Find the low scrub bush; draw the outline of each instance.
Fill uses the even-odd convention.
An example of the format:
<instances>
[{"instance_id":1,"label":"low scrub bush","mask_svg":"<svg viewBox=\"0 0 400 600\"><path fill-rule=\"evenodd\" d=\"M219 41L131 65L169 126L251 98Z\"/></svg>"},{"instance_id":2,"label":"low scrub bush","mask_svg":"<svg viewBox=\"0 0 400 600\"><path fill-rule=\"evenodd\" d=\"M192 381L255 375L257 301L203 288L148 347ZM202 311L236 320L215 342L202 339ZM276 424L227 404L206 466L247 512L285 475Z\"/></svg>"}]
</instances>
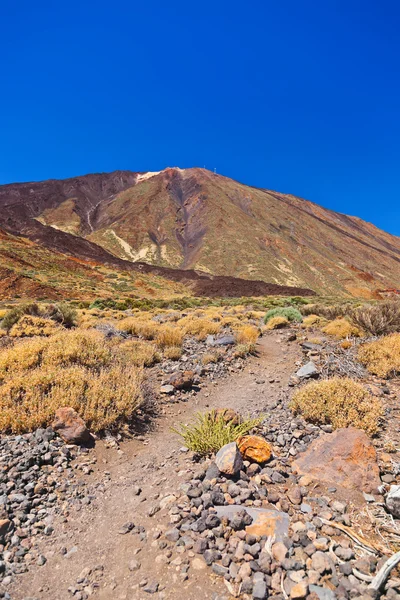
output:
<instances>
[{"instance_id":1,"label":"low scrub bush","mask_svg":"<svg viewBox=\"0 0 400 600\"><path fill-rule=\"evenodd\" d=\"M289 321L286 317L280 316L275 316L268 320L268 321L265 326L266 330L271 330L280 329L285 327L289 325Z\"/></svg>"},{"instance_id":2,"label":"low scrub bush","mask_svg":"<svg viewBox=\"0 0 400 600\"><path fill-rule=\"evenodd\" d=\"M285 317L288 321L293 322L302 322L302 315L299 310L293 307L286 307L278 308L280 307L269 310L265 315L264 320L265 324L267 324L269 320L275 317Z\"/></svg>"},{"instance_id":3,"label":"low scrub bush","mask_svg":"<svg viewBox=\"0 0 400 600\"><path fill-rule=\"evenodd\" d=\"M235 348L234 352L234 356L237 358L244 358L250 354L255 354L256 352L256 345L252 343L249 343L245 344L238 344Z\"/></svg>"},{"instance_id":4,"label":"low scrub bush","mask_svg":"<svg viewBox=\"0 0 400 600\"><path fill-rule=\"evenodd\" d=\"M355 325L361 328L372 336L384 335L400 331L400 302L388 301L373 305L366 305L352 311L351 315L351 319Z\"/></svg>"},{"instance_id":5,"label":"low scrub bush","mask_svg":"<svg viewBox=\"0 0 400 600\"><path fill-rule=\"evenodd\" d=\"M323 317L313 314L309 314L311 315L306 316L303 318L302 327L304 328L319 327L324 326L327 324L327 320Z\"/></svg>"},{"instance_id":6,"label":"low scrub bush","mask_svg":"<svg viewBox=\"0 0 400 600\"><path fill-rule=\"evenodd\" d=\"M348 378L333 378L331 379L307 384L295 393L291 402L291 407L295 414L301 414L308 422L319 424L331 424L335 428L347 427L351 426L362 429L371 435L376 434L379 428L379 422L383 415L383 409L380 401L369 393L363 386Z\"/></svg>"},{"instance_id":7,"label":"low scrub bush","mask_svg":"<svg viewBox=\"0 0 400 600\"><path fill-rule=\"evenodd\" d=\"M141 337L147 340L151 340L155 339L160 326L155 322L148 320L139 319L136 317L128 317L121 320L118 324L119 329L124 332L136 336Z\"/></svg>"},{"instance_id":8,"label":"low scrub bush","mask_svg":"<svg viewBox=\"0 0 400 600\"><path fill-rule=\"evenodd\" d=\"M241 326L236 332L235 335L236 342L239 344L245 344L249 343L251 344L255 344L260 334L259 330L257 327L250 325Z\"/></svg>"},{"instance_id":9,"label":"low scrub bush","mask_svg":"<svg viewBox=\"0 0 400 600\"><path fill-rule=\"evenodd\" d=\"M48 336L56 333L59 327L53 320L47 318L27 315L23 315L10 329L9 334L12 337L23 337L44 336Z\"/></svg>"},{"instance_id":10,"label":"low scrub bush","mask_svg":"<svg viewBox=\"0 0 400 600\"><path fill-rule=\"evenodd\" d=\"M48 366L19 374L7 381L1 386L0 403L0 430L4 432L21 433L48 426L53 420L56 410L61 407L69 406L75 409L93 432L115 427L121 423L130 420L141 403L141 370L132 368L127 369L118 365L97 372L77 366L62 369L52 366Z\"/></svg>"},{"instance_id":11,"label":"low scrub bush","mask_svg":"<svg viewBox=\"0 0 400 600\"><path fill-rule=\"evenodd\" d=\"M10 309L6 313L1 322L1 327L9 331L13 325L15 325L23 315L39 316L40 312L39 307L36 303L29 303L27 304L23 304L19 306Z\"/></svg>"},{"instance_id":12,"label":"low scrub bush","mask_svg":"<svg viewBox=\"0 0 400 600\"><path fill-rule=\"evenodd\" d=\"M322 330L323 332L336 338L337 339L344 339L350 337L362 337L363 333L358 327L354 325L344 318L340 318L333 321L327 324Z\"/></svg>"},{"instance_id":13,"label":"low scrub bush","mask_svg":"<svg viewBox=\"0 0 400 600\"><path fill-rule=\"evenodd\" d=\"M118 363L127 367L131 365L142 367L149 367L160 361L160 354L155 344L149 342L134 340L130 339L121 343L119 343L114 347L113 352Z\"/></svg>"},{"instance_id":14,"label":"low scrub bush","mask_svg":"<svg viewBox=\"0 0 400 600\"><path fill-rule=\"evenodd\" d=\"M216 363L218 362L220 357L218 353L216 352L212 353L205 353L202 357L202 364L205 365L209 364Z\"/></svg>"},{"instance_id":15,"label":"low scrub bush","mask_svg":"<svg viewBox=\"0 0 400 600\"><path fill-rule=\"evenodd\" d=\"M301 311L304 316L314 315L317 316L322 317L328 320L331 320L343 317L348 314L351 310L351 305L342 303L344 304L334 304L329 306L321 304L312 304L301 307Z\"/></svg>"},{"instance_id":16,"label":"low scrub bush","mask_svg":"<svg viewBox=\"0 0 400 600\"><path fill-rule=\"evenodd\" d=\"M66 328L71 328L76 326L77 322L77 312L75 308L71 306L66 303L59 303L61 304L52 305L46 309L46 316L56 322L60 324Z\"/></svg>"},{"instance_id":17,"label":"low scrub bush","mask_svg":"<svg viewBox=\"0 0 400 600\"><path fill-rule=\"evenodd\" d=\"M221 323L210 319L190 315L183 318L178 321L177 326L183 330L185 334L196 336L198 340L203 340L209 335L215 335L221 331Z\"/></svg>"},{"instance_id":18,"label":"low scrub bush","mask_svg":"<svg viewBox=\"0 0 400 600\"><path fill-rule=\"evenodd\" d=\"M365 344L360 347L358 353L358 358L362 364L366 367L369 372L382 377L387 378L396 374L400 373L400 333L396 333L384 337L376 341Z\"/></svg>"},{"instance_id":19,"label":"low scrub bush","mask_svg":"<svg viewBox=\"0 0 400 600\"><path fill-rule=\"evenodd\" d=\"M172 430L182 437L187 448L202 455L208 455L216 452L223 446L228 443L236 441L240 437L247 434L254 428L261 424L264 419L263 416L257 418L245 420L239 424L234 425L231 421L227 423L223 416L217 416L214 411L206 413L198 413L193 422L188 425L183 424L179 427Z\"/></svg>"},{"instance_id":20,"label":"low scrub bush","mask_svg":"<svg viewBox=\"0 0 400 600\"><path fill-rule=\"evenodd\" d=\"M181 347L183 342L184 335L182 331L176 327L162 326L159 330L156 336L156 343L160 349L164 350L169 347Z\"/></svg>"},{"instance_id":21,"label":"low scrub bush","mask_svg":"<svg viewBox=\"0 0 400 600\"><path fill-rule=\"evenodd\" d=\"M174 360L178 360L181 358L182 354L182 348L178 346L169 346L171 347L166 347L163 352L163 355L165 359Z\"/></svg>"}]
</instances>

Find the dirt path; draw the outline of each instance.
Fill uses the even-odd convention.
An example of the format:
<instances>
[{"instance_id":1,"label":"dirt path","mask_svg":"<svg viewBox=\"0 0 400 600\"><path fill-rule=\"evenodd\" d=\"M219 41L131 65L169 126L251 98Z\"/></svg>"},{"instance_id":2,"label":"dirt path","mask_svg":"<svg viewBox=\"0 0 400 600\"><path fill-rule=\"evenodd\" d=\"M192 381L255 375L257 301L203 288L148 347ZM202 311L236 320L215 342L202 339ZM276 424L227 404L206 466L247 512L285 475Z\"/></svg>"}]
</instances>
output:
<instances>
[{"instance_id":1,"label":"dirt path","mask_svg":"<svg viewBox=\"0 0 400 600\"><path fill-rule=\"evenodd\" d=\"M65 517L55 517L53 535L38 542L41 551L48 561L44 566L32 566L29 572L19 578L10 593L13 600L32 598L47 600L79 599L88 597L71 589L85 576L86 594L102 600L128 600L149 598L150 594L144 591L148 583L159 582L159 590L152 597L183 600L227 598L226 589L221 580L214 578L202 560L195 561L198 569L193 568L193 560L197 555L184 554L173 559L169 565L165 564L167 548L162 549L164 538L157 533L171 528L168 506L151 515L162 499L178 491L181 484L191 479L196 466L181 449L182 442L170 429L173 424L188 421L196 411L209 408L230 407L244 414L265 411L273 407L279 394L286 386L301 352L298 346L285 343L277 332L260 339L258 356L250 359L242 372L208 384L189 402L165 405L164 414L157 423L157 429L141 441L135 440L122 444L120 449L108 448L101 442L88 454L87 463L95 459L92 473L81 478L88 488L80 500L78 487L76 508L67 507ZM120 533L121 527L128 522L143 527L146 533ZM135 496L135 486L140 486L142 492Z\"/></svg>"}]
</instances>

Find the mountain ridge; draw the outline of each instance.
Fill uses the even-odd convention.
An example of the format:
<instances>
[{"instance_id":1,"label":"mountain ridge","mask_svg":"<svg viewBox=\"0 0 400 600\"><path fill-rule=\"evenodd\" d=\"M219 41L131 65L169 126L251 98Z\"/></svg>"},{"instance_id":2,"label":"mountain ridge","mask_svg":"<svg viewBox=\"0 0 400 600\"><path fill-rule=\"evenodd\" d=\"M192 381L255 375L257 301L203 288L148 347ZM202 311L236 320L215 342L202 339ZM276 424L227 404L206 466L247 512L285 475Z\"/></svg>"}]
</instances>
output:
<instances>
[{"instance_id":1,"label":"mountain ridge","mask_svg":"<svg viewBox=\"0 0 400 600\"><path fill-rule=\"evenodd\" d=\"M192 270L213 275L260 281L280 285L314 289L317 293L367 297L377 297L383 288L400 288L400 239L357 217L330 210L308 200L280 192L246 185L222 175L199 168L181 169L177 167L169 167L158 172L117 171L85 175L61 180L0 185L0 226L14 233L27 236L58 251L74 252L83 256L97 254L101 261L121 260L180 270Z\"/></svg>"}]
</instances>

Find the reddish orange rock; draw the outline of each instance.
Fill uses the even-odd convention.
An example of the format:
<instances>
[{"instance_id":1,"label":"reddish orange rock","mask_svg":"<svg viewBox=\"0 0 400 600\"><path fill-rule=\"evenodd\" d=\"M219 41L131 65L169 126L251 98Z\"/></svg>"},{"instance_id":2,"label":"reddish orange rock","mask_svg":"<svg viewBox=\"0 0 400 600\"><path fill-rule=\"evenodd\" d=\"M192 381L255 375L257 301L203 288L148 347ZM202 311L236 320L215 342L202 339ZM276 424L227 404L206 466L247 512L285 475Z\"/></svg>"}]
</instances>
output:
<instances>
[{"instance_id":1,"label":"reddish orange rock","mask_svg":"<svg viewBox=\"0 0 400 600\"><path fill-rule=\"evenodd\" d=\"M57 410L55 414L55 419L52 424L52 428L56 431L65 442L73 444L86 444L91 438L90 433L88 430L84 421L72 407L64 407Z\"/></svg>"},{"instance_id":2,"label":"reddish orange rock","mask_svg":"<svg viewBox=\"0 0 400 600\"><path fill-rule=\"evenodd\" d=\"M375 491L381 484L375 448L369 438L364 431L351 427L337 430L330 434L323 434L312 443L305 452L300 455L292 465L293 470L302 475L309 475L315 480L353 490L371 492Z\"/></svg>"},{"instance_id":3,"label":"reddish orange rock","mask_svg":"<svg viewBox=\"0 0 400 600\"><path fill-rule=\"evenodd\" d=\"M259 463L263 463L269 460L272 454L272 447L262 436L249 435L240 437L237 442L238 446L243 458L246 460L251 460Z\"/></svg>"}]
</instances>

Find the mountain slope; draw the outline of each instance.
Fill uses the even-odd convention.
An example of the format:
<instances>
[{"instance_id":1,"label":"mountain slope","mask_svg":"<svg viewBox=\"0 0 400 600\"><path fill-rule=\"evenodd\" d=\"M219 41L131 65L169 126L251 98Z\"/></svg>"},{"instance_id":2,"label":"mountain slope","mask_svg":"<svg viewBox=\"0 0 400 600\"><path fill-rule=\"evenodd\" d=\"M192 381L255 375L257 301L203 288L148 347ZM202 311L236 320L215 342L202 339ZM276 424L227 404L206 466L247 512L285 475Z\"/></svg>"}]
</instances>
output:
<instances>
[{"instance_id":1,"label":"mountain slope","mask_svg":"<svg viewBox=\"0 0 400 600\"><path fill-rule=\"evenodd\" d=\"M0 224L11 231L21 233L48 247L80 256L95 256L102 262L112 262L114 257L125 260L181 269L194 269L216 275L223 275L312 289L320 293L341 294L370 297L376 295L379 289L400 288L400 240L357 218L339 214L297 197L247 186L203 169L183 169L174 168L155 173L119 172L79 177L68 180L0 186Z\"/></svg>"}]
</instances>

